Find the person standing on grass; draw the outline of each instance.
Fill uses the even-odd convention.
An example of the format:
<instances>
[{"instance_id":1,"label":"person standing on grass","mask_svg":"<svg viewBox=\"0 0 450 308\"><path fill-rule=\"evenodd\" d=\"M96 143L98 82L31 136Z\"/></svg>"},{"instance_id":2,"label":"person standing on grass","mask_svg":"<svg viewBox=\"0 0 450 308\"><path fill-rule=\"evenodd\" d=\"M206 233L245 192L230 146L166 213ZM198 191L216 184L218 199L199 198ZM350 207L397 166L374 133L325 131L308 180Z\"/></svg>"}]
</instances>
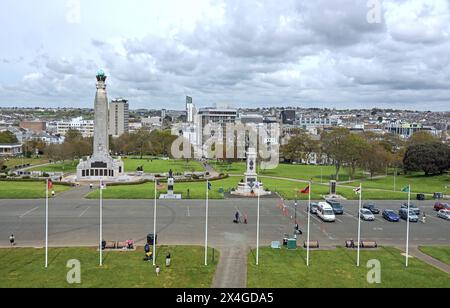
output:
<instances>
[{"instance_id":1,"label":"person standing on grass","mask_svg":"<svg viewBox=\"0 0 450 308\"><path fill-rule=\"evenodd\" d=\"M159 276L160 272L160 267L158 266L156 266L156 275Z\"/></svg>"},{"instance_id":2,"label":"person standing on grass","mask_svg":"<svg viewBox=\"0 0 450 308\"><path fill-rule=\"evenodd\" d=\"M12 246L16 245L15 244L15 238L13 234L12 233L10 237L9 238L11 247Z\"/></svg>"}]
</instances>

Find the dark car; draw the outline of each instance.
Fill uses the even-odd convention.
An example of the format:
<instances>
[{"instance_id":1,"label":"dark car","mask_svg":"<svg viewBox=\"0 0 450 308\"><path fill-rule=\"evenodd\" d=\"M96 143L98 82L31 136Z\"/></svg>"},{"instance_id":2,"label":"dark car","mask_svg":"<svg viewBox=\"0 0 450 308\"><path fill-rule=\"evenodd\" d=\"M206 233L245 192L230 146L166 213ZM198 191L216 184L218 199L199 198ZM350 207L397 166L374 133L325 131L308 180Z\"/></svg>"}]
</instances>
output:
<instances>
[{"instance_id":1,"label":"dark car","mask_svg":"<svg viewBox=\"0 0 450 308\"><path fill-rule=\"evenodd\" d=\"M344 213L344 208L340 203L340 202L333 200L327 200L327 202L333 209L334 214L337 215L343 215Z\"/></svg>"},{"instance_id":2,"label":"dark car","mask_svg":"<svg viewBox=\"0 0 450 308\"><path fill-rule=\"evenodd\" d=\"M387 221L394 222L399 222L400 218L393 210L387 209L385 210L384 210L382 214L383 218L387 220Z\"/></svg>"},{"instance_id":3,"label":"dark car","mask_svg":"<svg viewBox=\"0 0 450 308\"><path fill-rule=\"evenodd\" d=\"M363 208L368 210L372 212L372 214L379 214L380 212L380 211L376 206L374 203L367 203L363 205Z\"/></svg>"},{"instance_id":4,"label":"dark car","mask_svg":"<svg viewBox=\"0 0 450 308\"><path fill-rule=\"evenodd\" d=\"M310 213L313 214L317 214L318 207L318 203L311 203L310 208Z\"/></svg>"},{"instance_id":5,"label":"dark car","mask_svg":"<svg viewBox=\"0 0 450 308\"><path fill-rule=\"evenodd\" d=\"M450 210L450 205L447 203L440 202L436 202L434 206L434 210L436 211L445 210Z\"/></svg>"},{"instance_id":6,"label":"dark car","mask_svg":"<svg viewBox=\"0 0 450 308\"><path fill-rule=\"evenodd\" d=\"M416 215L420 215L420 209L415 205L411 203L409 205L410 210L414 212ZM408 203L403 203L401 207L401 209L408 209Z\"/></svg>"}]
</instances>

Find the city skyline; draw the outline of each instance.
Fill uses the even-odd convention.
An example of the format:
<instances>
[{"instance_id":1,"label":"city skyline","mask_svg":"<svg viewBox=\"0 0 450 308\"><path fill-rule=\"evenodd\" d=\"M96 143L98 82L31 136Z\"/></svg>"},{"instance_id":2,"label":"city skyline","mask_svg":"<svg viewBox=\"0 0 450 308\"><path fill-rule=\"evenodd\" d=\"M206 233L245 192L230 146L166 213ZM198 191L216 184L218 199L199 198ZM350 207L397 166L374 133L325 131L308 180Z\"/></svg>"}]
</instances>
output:
<instances>
[{"instance_id":1,"label":"city skyline","mask_svg":"<svg viewBox=\"0 0 450 308\"><path fill-rule=\"evenodd\" d=\"M130 108L158 109L161 105L173 110L183 109L185 96L192 96L197 106L202 107L225 103L233 107L283 107L357 109L386 108L430 111L448 111L450 98L450 63L449 46L450 10L448 1L438 0L382 1L381 23L371 23L366 19L370 9L367 4L375 1L282 1L235 1L205 0L189 3L173 0L163 4L152 1L115 2L112 6L103 1L92 2L80 0L59 1L49 0L38 3L6 1L0 14L3 27L10 29L0 34L1 40L9 42L0 53L0 107L88 107L92 105L92 76L98 68L103 68L108 76L108 91L111 97L124 97L130 101Z\"/></svg>"}]
</instances>

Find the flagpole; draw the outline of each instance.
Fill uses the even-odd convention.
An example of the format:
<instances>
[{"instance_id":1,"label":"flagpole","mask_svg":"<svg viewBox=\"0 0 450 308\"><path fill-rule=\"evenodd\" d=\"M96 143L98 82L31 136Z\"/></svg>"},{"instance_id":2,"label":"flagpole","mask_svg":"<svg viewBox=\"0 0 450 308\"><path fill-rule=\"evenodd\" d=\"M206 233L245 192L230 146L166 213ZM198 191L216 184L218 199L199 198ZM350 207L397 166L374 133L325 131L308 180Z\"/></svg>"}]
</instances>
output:
<instances>
[{"instance_id":1,"label":"flagpole","mask_svg":"<svg viewBox=\"0 0 450 308\"><path fill-rule=\"evenodd\" d=\"M258 267L259 263L259 249L260 231L260 185L258 181L258 190L257 195L258 193L257 202L257 234L256 253L256 264Z\"/></svg>"},{"instance_id":2,"label":"flagpole","mask_svg":"<svg viewBox=\"0 0 450 308\"><path fill-rule=\"evenodd\" d=\"M361 237L361 217L362 199L362 183L360 184L359 197L359 201L358 220L358 230L357 255L357 267L361 266L360 265L360 255Z\"/></svg>"},{"instance_id":3,"label":"flagpole","mask_svg":"<svg viewBox=\"0 0 450 308\"><path fill-rule=\"evenodd\" d=\"M209 202L209 181L207 178L206 185L206 206L205 229L205 266L209 265L208 264L208 220Z\"/></svg>"},{"instance_id":4,"label":"flagpole","mask_svg":"<svg viewBox=\"0 0 450 308\"><path fill-rule=\"evenodd\" d=\"M49 202L48 197L49 187L48 189L49 184L49 180L47 177L46 184L46 215L45 238L45 268L48 268L48 204Z\"/></svg>"},{"instance_id":5,"label":"flagpole","mask_svg":"<svg viewBox=\"0 0 450 308\"><path fill-rule=\"evenodd\" d=\"M411 193L411 185L409 185L408 188L408 206L407 225L407 230L406 249L406 267L408 267L409 263L409 241L410 223L410 211Z\"/></svg>"},{"instance_id":6,"label":"flagpole","mask_svg":"<svg viewBox=\"0 0 450 308\"><path fill-rule=\"evenodd\" d=\"M309 194L308 203L308 221L307 240L307 266L309 267L310 248L310 227L311 209L311 195L312 185L312 181L310 181L309 185L309 189L308 196Z\"/></svg>"},{"instance_id":7,"label":"flagpole","mask_svg":"<svg viewBox=\"0 0 450 308\"><path fill-rule=\"evenodd\" d=\"M102 214L103 208L102 210L103 204L103 193L102 180L100 180L100 222L99 220L100 228L100 233L99 231L100 237L100 244L99 248L100 252L99 257L100 259L99 262L101 268L103 265L103 253L102 248L103 235L102 233L103 221L102 217L103 213Z\"/></svg>"},{"instance_id":8,"label":"flagpole","mask_svg":"<svg viewBox=\"0 0 450 308\"><path fill-rule=\"evenodd\" d=\"M155 177L155 182L154 201L154 217L153 236L154 234L153 243L153 266L156 266L156 242L157 238L156 231L156 224L157 206L157 181Z\"/></svg>"}]
</instances>

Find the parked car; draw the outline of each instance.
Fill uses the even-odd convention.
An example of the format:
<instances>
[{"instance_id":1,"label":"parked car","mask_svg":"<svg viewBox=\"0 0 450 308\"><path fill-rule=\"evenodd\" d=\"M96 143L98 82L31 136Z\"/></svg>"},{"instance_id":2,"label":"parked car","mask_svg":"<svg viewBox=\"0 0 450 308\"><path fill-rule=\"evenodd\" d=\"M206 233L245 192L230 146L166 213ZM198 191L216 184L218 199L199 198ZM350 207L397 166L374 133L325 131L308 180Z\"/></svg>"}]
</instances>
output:
<instances>
[{"instance_id":1,"label":"parked car","mask_svg":"<svg viewBox=\"0 0 450 308\"><path fill-rule=\"evenodd\" d=\"M326 222L334 222L336 219L333 209L328 203L324 202L320 202L318 208L317 214L319 218Z\"/></svg>"},{"instance_id":2,"label":"parked car","mask_svg":"<svg viewBox=\"0 0 450 308\"><path fill-rule=\"evenodd\" d=\"M333 200L327 200L326 202L331 206L333 210L335 215L343 215L344 213L344 208L340 203L340 202Z\"/></svg>"},{"instance_id":3,"label":"parked car","mask_svg":"<svg viewBox=\"0 0 450 308\"><path fill-rule=\"evenodd\" d=\"M448 203L440 202L436 202L434 206L434 210L436 211L445 210L450 210L450 205Z\"/></svg>"},{"instance_id":4,"label":"parked car","mask_svg":"<svg viewBox=\"0 0 450 308\"><path fill-rule=\"evenodd\" d=\"M317 203L311 203L310 208L310 213L313 214L317 214L317 212L319 204Z\"/></svg>"},{"instance_id":5,"label":"parked car","mask_svg":"<svg viewBox=\"0 0 450 308\"><path fill-rule=\"evenodd\" d=\"M440 210L437 215L438 217L446 220L450 220L450 210L447 210L443 209L445 210Z\"/></svg>"},{"instance_id":6,"label":"parked car","mask_svg":"<svg viewBox=\"0 0 450 308\"><path fill-rule=\"evenodd\" d=\"M418 222L419 220L419 218L411 208L409 215L409 221L412 222ZM402 219L407 220L408 218L408 210L403 208L399 210L399 215Z\"/></svg>"},{"instance_id":7,"label":"parked car","mask_svg":"<svg viewBox=\"0 0 450 308\"><path fill-rule=\"evenodd\" d=\"M420 215L420 210L417 206L412 203L410 203L409 207L416 215ZM403 203L401 207L401 209L408 209L408 203Z\"/></svg>"},{"instance_id":8,"label":"parked car","mask_svg":"<svg viewBox=\"0 0 450 308\"><path fill-rule=\"evenodd\" d=\"M374 215L370 210L364 208L360 210L360 217L365 221L373 221L375 220L375 216Z\"/></svg>"},{"instance_id":9,"label":"parked car","mask_svg":"<svg viewBox=\"0 0 450 308\"><path fill-rule=\"evenodd\" d=\"M401 219L400 218L394 211L389 209L385 209L382 213L383 218L387 220L388 221L393 222L397 222Z\"/></svg>"},{"instance_id":10,"label":"parked car","mask_svg":"<svg viewBox=\"0 0 450 308\"><path fill-rule=\"evenodd\" d=\"M376 206L374 203L365 203L363 206L363 208L368 210L373 214L379 214L380 212L380 211Z\"/></svg>"}]
</instances>

